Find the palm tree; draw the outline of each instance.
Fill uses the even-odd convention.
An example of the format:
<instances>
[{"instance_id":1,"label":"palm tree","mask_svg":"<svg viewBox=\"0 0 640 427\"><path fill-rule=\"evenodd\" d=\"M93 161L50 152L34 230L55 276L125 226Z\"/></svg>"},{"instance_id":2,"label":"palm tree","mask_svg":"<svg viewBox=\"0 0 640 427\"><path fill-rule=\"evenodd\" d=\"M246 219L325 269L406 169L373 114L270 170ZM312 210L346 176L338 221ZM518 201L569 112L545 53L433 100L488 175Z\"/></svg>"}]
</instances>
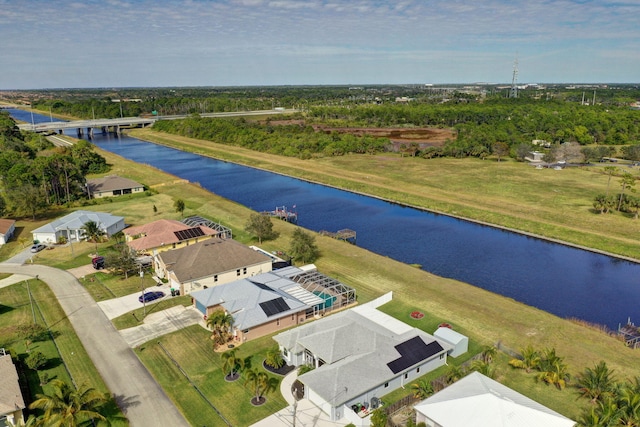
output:
<instances>
[{"instance_id":1,"label":"palm tree","mask_svg":"<svg viewBox=\"0 0 640 427\"><path fill-rule=\"evenodd\" d=\"M450 365L445 375L445 379L447 384L452 384L457 381L463 377L464 377L465 373L464 369L462 367L455 365Z\"/></svg>"},{"instance_id":2,"label":"palm tree","mask_svg":"<svg viewBox=\"0 0 640 427\"><path fill-rule=\"evenodd\" d=\"M298 376L300 376L311 371L315 368L312 364L303 364L298 367L297 372Z\"/></svg>"},{"instance_id":3,"label":"palm tree","mask_svg":"<svg viewBox=\"0 0 640 427\"><path fill-rule=\"evenodd\" d=\"M587 367L584 372L578 375L576 382L576 385L583 396L590 398L591 403L594 404L604 397L610 397L614 391L615 381L613 377L613 371L609 369L604 361L600 361L593 369Z\"/></svg>"},{"instance_id":4,"label":"palm tree","mask_svg":"<svg viewBox=\"0 0 640 427\"><path fill-rule=\"evenodd\" d=\"M7 420L4 422L6 422L8 427L36 427L40 421L32 415L30 415L26 420L26 421L22 418L16 421L12 422L11 422Z\"/></svg>"},{"instance_id":5,"label":"palm tree","mask_svg":"<svg viewBox=\"0 0 640 427\"><path fill-rule=\"evenodd\" d=\"M411 389L413 390L413 396L418 399L424 399L430 396L434 393L434 389L431 382L423 379L416 382L411 385Z\"/></svg>"},{"instance_id":6,"label":"palm tree","mask_svg":"<svg viewBox=\"0 0 640 427\"><path fill-rule=\"evenodd\" d=\"M252 387L255 396L251 400L252 405L260 405L264 404L266 400L263 395L269 390L270 386L270 379L267 373L260 371L257 368L248 370L246 374L245 384L250 383Z\"/></svg>"},{"instance_id":7,"label":"palm tree","mask_svg":"<svg viewBox=\"0 0 640 427\"><path fill-rule=\"evenodd\" d=\"M617 403L620 410L619 418L622 426L632 427L636 427L640 426L640 393L630 384L625 384L622 388L618 396Z\"/></svg>"},{"instance_id":8,"label":"palm tree","mask_svg":"<svg viewBox=\"0 0 640 427\"><path fill-rule=\"evenodd\" d=\"M236 356L237 348L230 351L228 351L222 354L223 364L222 368L225 374L225 380L229 381L233 381L238 380L239 376L236 369L242 369L244 366L244 360Z\"/></svg>"},{"instance_id":9,"label":"palm tree","mask_svg":"<svg viewBox=\"0 0 640 427\"><path fill-rule=\"evenodd\" d=\"M279 348L275 347L267 351L265 359L265 364L274 369L278 369L282 367L285 363Z\"/></svg>"},{"instance_id":10,"label":"palm tree","mask_svg":"<svg viewBox=\"0 0 640 427\"><path fill-rule=\"evenodd\" d=\"M81 228L82 231L87 240L95 242L96 254L98 253L98 243L102 238L106 234L95 221L87 221Z\"/></svg>"},{"instance_id":11,"label":"palm tree","mask_svg":"<svg viewBox=\"0 0 640 427\"><path fill-rule=\"evenodd\" d=\"M540 355L538 351L534 350L530 344L525 348L521 350L521 358L516 358L509 361L509 363L512 367L521 369L525 369L528 374L531 370L537 368L540 362Z\"/></svg>"},{"instance_id":12,"label":"palm tree","mask_svg":"<svg viewBox=\"0 0 640 427\"><path fill-rule=\"evenodd\" d=\"M570 378L568 371L568 367L564 362L562 357L556 355L555 348L546 349L538 367L540 372L537 377L538 379L550 384L554 385L560 389L564 389L566 383Z\"/></svg>"},{"instance_id":13,"label":"palm tree","mask_svg":"<svg viewBox=\"0 0 640 427\"><path fill-rule=\"evenodd\" d=\"M44 411L42 418L42 423L48 427L77 427L94 425L94 421L107 421L105 417L99 413L101 409L108 401L107 397L102 393L93 388L82 386L77 390L59 379L55 379L50 382L54 392L50 395L38 394L36 400L29 405L29 409L40 409Z\"/></svg>"},{"instance_id":14,"label":"palm tree","mask_svg":"<svg viewBox=\"0 0 640 427\"><path fill-rule=\"evenodd\" d=\"M233 316L222 310L215 310L208 318L206 324L212 331L211 339L214 341L214 348L215 348L228 342L231 337L231 329L234 321Z\"/></svg>"},{"instance_id":15,"label":"palm tree","mask_svg":"<svg viewBox=\"0 0 640 427\"><path fill-rule=\"evenodd\" d=\"M478 372L490 378L495 378L495 369L490 362L486 362L485 360L481 359L477 359L472 362L470 366L471 370Z\"/></svg>"},{"instance_id":16,"label":"palm tree","mask_svg":"<svg viewBox=\"0 0 640 427\"><path fill-rule=\"evenodd\" d=\"M491 363L497 354L498 349L494 346L485 346L481 354L482 359L486 364Z\"/></svg>"}]
</instances>

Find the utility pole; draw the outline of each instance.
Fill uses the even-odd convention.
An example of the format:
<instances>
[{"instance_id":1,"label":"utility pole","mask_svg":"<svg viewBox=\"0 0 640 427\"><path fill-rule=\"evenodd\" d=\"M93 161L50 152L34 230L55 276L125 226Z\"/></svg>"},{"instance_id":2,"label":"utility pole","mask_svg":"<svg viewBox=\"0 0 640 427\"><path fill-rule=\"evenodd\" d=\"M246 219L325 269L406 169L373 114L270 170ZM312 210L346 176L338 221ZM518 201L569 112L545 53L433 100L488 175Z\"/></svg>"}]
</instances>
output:
<instances>
[{"instance_id":1,"label":"utility pole","mask_svg":"<svg viewBox=\"0 0 640 427\"><path fill-rule=\"evenodd\" d=\"M33 319L33 323L36 324L35 310L34 309L33 300L32 295L30 291L29 280L27 279L26 281L28 293L29 296L32 313ZM36 281L38 278L38 276L36 276Z\"/></svg>"},{"instance_id":2,"label":"utility pole","mask_svg":"<svg viewBox=\"0 0 640 427\"><path fill-rule=\"evenodd\" d=\"M143 285L144 271L142 270L142 266L140 266L139 274L141 279L141 291L143 306L143 318L146 317L146 300L144 294L144 283Z\"/></svg>"},{"instance_id":3,"label":"utility pole","mask_svg":"<svg viewBox=\"0 0 640 427\"><path fill-rule=\"evenodd\" d=\"M510 92L509 97L512 98L517 98L518 96L517 84L518 66L518 59L516 58L514 62L513 72L512 79L512 83Z\"/></svg>"}]
</instances>

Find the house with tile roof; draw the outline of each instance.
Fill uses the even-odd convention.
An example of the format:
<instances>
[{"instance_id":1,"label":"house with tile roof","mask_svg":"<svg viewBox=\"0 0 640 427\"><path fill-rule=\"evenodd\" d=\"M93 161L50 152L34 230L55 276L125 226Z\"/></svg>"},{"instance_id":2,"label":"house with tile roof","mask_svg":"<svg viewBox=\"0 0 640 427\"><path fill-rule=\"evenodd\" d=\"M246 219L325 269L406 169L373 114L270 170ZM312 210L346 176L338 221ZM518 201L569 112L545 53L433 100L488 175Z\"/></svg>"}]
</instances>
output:
<instances>
[{"instance_id":1,"label":"house with tile roof","mask_svg":"<svg viewBox=\"0 0 640 427\"><path fill-rule=\"evenodd\" d=\"M315 368L297 378L304 386L304 396L318 406L334 421L344 419L358 426L369 425L368 413L379 405L381 397L401 387L405 387L419 377L445 364L451 345L377 310L377 306L392 299L390 293L377 300L340 312L277 334L273 339L278 343L287 364L298 366L306 364Z\"/></svg>"},{"instance_id":2,"label":"house with tile roof","mask_svg":"<svg viewBox=\"0 0 640 427\"><path fill-rule=\"evenodd\" d=\"M144 186L141 184L129 179L113 175L87 180L86 186L89 198L99 198L117 196L128 194L140 193L144 191Z\"/></svg>"},{"instance_id":3,"label":"house with tile roof","mask_svg":"<svg viewBox=\"0 0 640 427\"><path fill-rule=\"evenodd\" d=\"M109 237L125 228L124 217L116 216L109 213L78 210L55 220L47 224L32 231L33 240L45 243L57 243L60 238L65 238L67 241L74 240L78 241L84 238L83 226L90 221L94 221L107 237Z\"/></svg>"},{"instance_id":4,"label":"house with tile roof","mask_svg":"<svg viewBox=\"0 0 640 427\"><path fill-rule=\"evenodd\" d=\"M311 265L307 268L289 267L260 274L191 293L195 308L207 317L217 310L223 310L235 319L232 326L234 339L239 342L257 338L312 319L319 318L335 309L346 307L355 303L355 290L339 282L317 273ZM309 280L311 276L323 280Z\"/></svg>"},{"instance_id":5,"label":"house with tile roof","mask_svg":"<svg viewBox=\"0 0 640 427\"><path fill-rule=\"evenodd\" d=\"M573 427L576 423L568 418L478 372L473 372L465 377L419 403L414 405L417 423L423 422L430 427L456 427L460 426L491 427L497 426L508 427Z\"/></svg>"},{"instance_id":6,"label":"house with tile roof","mask_svg":"<svg viewBox=\"0 0 640 427\"><path fill-rule=\"evenodd\" d=\"M144 225L129 227L123 231L127 245L134 251L138 253L148 253L154 255L164 251L184 247L210 238L215 236L219 236L221 232L204 225L189 225L176 220L161 219Z\"/></svg>"},{"instance_id":7,"label":"house with tile roof","mask_svg":"<svg viewBox=\"0 0 640 427\"><path fill-rule=\"evenodd\" d=\"M213 287L271 271L272 267L272 258L259 251L254 250L234 240L211 237L211 238L173 250L159 253L156 258L157 262L156 274L167 279L172 288L179 289L181 294L188 294L196 290Z\"/></svg>"},{"instance_id":8,"label":"house with tile roof","mask_svg":"<svg viewBox=\"0 0 640 427\"><path fill-rule=\"evenodd\" d=\"M0 348L0 424L4 425L5 420L17 425L20 421L24 421L22 411L26 408L19 383L17 372L12 360L10 354L6 353L4 349Z\"/></svg>"},{"instance_id":9,"label":"house with tile roof","mask_svg":"<svg viewBox=\"0 0 640 427\"><path fill-rule=\"evenodd\" d=\"M16 221L9 219L0 219L0 245L6 244L13 236L15 232L15 225Z\"/></svg>"}]
</instances>

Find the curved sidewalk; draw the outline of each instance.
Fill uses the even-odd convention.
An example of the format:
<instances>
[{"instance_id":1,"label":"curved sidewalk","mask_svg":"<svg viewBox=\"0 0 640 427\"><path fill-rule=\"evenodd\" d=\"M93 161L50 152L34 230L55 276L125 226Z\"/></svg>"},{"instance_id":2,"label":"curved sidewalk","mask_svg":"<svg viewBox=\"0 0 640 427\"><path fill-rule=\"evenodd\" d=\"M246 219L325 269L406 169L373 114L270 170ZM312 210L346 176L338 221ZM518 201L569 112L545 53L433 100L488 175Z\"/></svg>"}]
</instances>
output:
<instances>
[{"instance_id":1,"label":"curved sidewalk","mask_svg":"<svg viewBox=\"0 0 640 427\"><path fill-rule=\"evenodd\" d=\"M37 276L48 284L67 316L95 366L127 418L133 427L182 426L190 425L148 371L92 298L73 275L65 271L40 265L22 265L14 263L0 263L0 272L27 275L31 277Z\"/></svg>"}]
</instances>

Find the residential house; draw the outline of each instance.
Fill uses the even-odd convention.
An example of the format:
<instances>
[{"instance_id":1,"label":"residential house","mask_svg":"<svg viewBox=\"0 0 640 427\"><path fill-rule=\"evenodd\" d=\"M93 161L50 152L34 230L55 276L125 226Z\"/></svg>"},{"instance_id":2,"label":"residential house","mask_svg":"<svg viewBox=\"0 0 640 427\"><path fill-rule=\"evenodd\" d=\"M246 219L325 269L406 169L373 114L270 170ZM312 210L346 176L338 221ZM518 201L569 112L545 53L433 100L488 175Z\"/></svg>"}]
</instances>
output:
<instances>
[{"instance_id":1,"label":"residential house","mask_svg":"<svg viewBox=\"0 0 640 427\"><path fill-rule=\"evenodd\" d=\"M33 236L33 240L45 243L57 243L62 237L68 241L73 240L80 240L84 238L83 226L88 222L92 221L96 223L101 230L109 237L125 228L124 217L112 215L108 213L78 210L36 229L32 231Z\"/></svg>"},{"instance_id":2,"label":"residential house","mask_svg":"<svg viewBox=\"0 0 640 427\"><path fill-rule=\"evenodd\" d=\"M204 225L189 225L176 220L161 219L144 225L130 227L123 231L128 246L137 253L147 253L155 255L161 252L182 247L208 239L212 237L221 235L221 232Z\"/></svg>"},{"instance_id":3,"label":"residential house","mask_svg":"<svg viewBox=\"0 0 640 427\"><path fill-rule=\"evenodd\" d=\"M144 191L144 186L130 179L113 175L104 177L87 180L86 188L90 198L98 198L114 196L118 196L126 194L130 194L139 193Z\"/></svg>"},{"instance_id":4,"label":"residential house","mask_svg":"<svg viewBox=\"0 0 640 427\"><path fill-rule=\"evenodd\" d=\"M287 363L296 366L308 364L316 368L297 378L304 386L304 396L318 406L334 421L344 418L357 426L369 425L369 411L378 407L381 397L401 387L407 386L417 378L445 364L450 345L437 339L423 331L412 327L376 309L381 304L391 300L391 292L375 301L340 312L280 333L274 337L280 348Z\"/></svg>"},{"instance_id":5,"label":"residential house","mask_svg":"<svg viewBox=\"0 0 640 427\"><path fill-rule=\"evenodd\" d=\"M9 219L0 219L0 245L6 244L13 236L15 231L15 225L16 221Z\"/></svg>"},{"instance_id":6,"label":"residential house","mask_svg":"<svg viewBox=\"0 0 640 427\"><path fill-rule=\"evenodd\" d=\"M272 270L272 258L231 239L222 239L215 236L208 239L173 250L159 253L156 258L157 262L156 274L167 279L172 288L179 289L181 294L188 294L195 290L216 286L259 274L268 272Z\"/></svg>"},{"instance_id":7,"label":"residential house","mask_svg":"<svg viewBox=\"0 0 640 427\"><path fill-rule=\"evenodd\" d=\"M0 425L5 425L4 420L16 425L24 420L22 411L26 408L18 379L18 375L10 354L6 353L4 349L0 348Z\"/></svg>"},{"instance_id":8,"label":"residential house","mask_svg":"<svg viewBox=\"0 0 640 427\"><path fill-rule=\"evenodd\" d=\"M574 421L511 389L477 372L472 373L414 406L416 413L416 423L424 422L428 427L457 427L462 426L487 427L493 427L497 425L504 427L572 427L576 425Z\"/></svg>"},{"instance_id":9,"label":"residential house","mask_svg":"<svg viewBox=\"0 0 640 427\"><path fill-rule=\"evenodd\" d=\"M313 318L319 318L335 309L342 308L355 303L355 290L316 271L314 266L307 266L306 268L288 267L201 290L191 293L195 308L201 312L205 318L217 310L223 310L234 318L232 327L234 339L239 342L257 338L300 323Z\"/></svg>"}]
</instances>

